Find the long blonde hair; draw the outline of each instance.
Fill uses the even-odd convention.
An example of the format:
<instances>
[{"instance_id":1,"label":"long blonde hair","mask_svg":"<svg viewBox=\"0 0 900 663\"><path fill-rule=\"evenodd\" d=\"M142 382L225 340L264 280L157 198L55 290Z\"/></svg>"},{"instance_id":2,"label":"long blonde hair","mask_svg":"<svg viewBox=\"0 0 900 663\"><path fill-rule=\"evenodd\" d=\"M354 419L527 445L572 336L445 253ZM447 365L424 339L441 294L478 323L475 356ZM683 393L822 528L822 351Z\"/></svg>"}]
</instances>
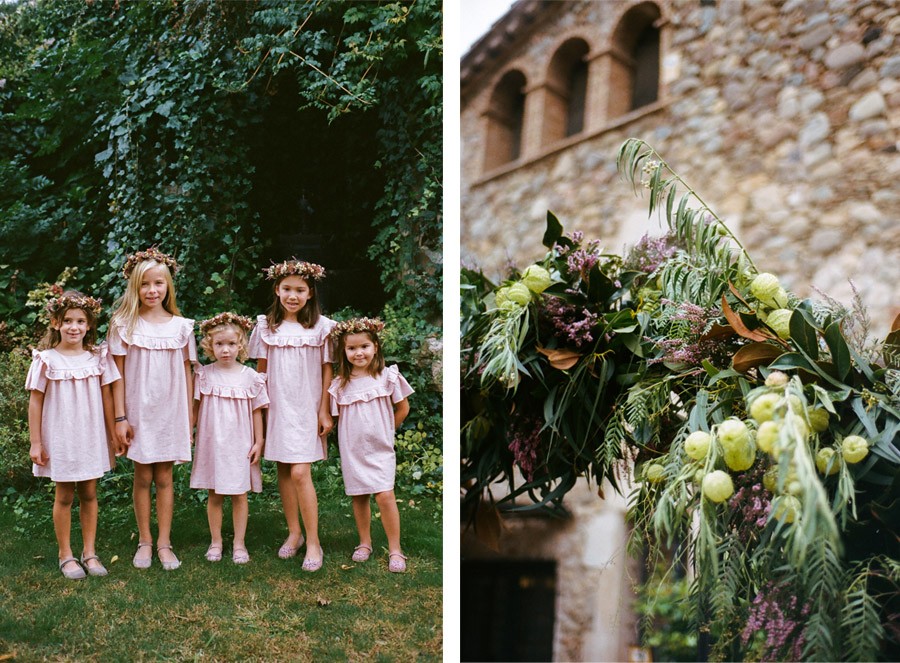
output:
<instances>
[{"instance_id":1,"label":"long blonde hair","mask_svg":"<svg viewBox=\"0 0 900 663\"><path fill-rule=\"evenodd\" d=\"M140 290L143 277L148 270L157 267L161 267L167 284L167 291L162 303L163 309L174 315L182 316L176 302L176 295L171 272L168 266L155 260L145 260L137 265L131 272L124 294L114 304L115 308L110 321L110 328L118 326L124 326L125 332L122 337L125 342L129 342L139 319L140 301Z\"/></svg>"}]
</instances>

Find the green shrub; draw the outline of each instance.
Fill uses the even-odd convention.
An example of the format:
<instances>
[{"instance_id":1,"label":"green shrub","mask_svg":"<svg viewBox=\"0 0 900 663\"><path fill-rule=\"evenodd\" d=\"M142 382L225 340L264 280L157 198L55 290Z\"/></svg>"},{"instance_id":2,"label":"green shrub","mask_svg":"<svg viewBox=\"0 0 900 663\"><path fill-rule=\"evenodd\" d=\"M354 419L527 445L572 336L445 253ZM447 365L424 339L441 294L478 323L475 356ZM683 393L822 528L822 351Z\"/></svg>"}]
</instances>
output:
<instances>
[{"instance_id":1,"label":"green shrub","mask_svg":"<svg viewBox=\"0 0 900 663\"><path fill-rule=\"evenodd\" d=\"M25 490L34 484L29 455L28 407L29 395L24 386L28 370L31 362L27 354L20 350L0 355L0 485L13 487L17 491Z\"/></svg>"}]
</instances>

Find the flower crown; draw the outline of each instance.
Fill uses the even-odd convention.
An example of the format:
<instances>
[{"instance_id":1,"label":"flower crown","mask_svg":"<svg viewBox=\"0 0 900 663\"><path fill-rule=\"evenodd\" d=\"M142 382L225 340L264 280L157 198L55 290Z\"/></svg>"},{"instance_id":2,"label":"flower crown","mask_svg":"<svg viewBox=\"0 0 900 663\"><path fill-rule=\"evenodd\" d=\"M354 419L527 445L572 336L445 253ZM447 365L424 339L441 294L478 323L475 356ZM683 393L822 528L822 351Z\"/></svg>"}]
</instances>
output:
<instances>
[{"instance_id":1,"label":"flower crown","mask_svg":"<svg viewBox=\"0 0 900 663\"><path fill-rule=\"evenodd\" d=\"M250 318L229 312L223 312L211 318L204 320L199 323L199 329L201 333L205 335L212 329L218 326L226 324L233 324L241 328L246 332L250 331L253 325L253 321Z\"/></svg>"},{"instance_id":2,"label":"flower crown","mask_svg":"<svg viewBox=\"0 0 900 663\"><path fill-rule=\"evenodd\" d=\"M46 308L51 317L56 315L69 309L79 309L90 312L95 318L101 313L101 300L84 295L76 296L68 295L64 295L48 300Z\"/></svg>"},{"instance_id":3,"label":"flower crown","mask_svg":"<svg viewBox=\"0 0 900 663\"><path fill-rule=\"evenodd\" d=\"M129 278L135 267L142 262L152 260L167 266L173 275L177 273L180 267L174 258L160 251L155 246L143 251L137 252L128 256L122 270L123 275L126 279Z\"/></svg>"},{"instance_id":4,"label":"flower crown","mask_svg":"<svg viewBox=\"0 0 900 663\"><path fill-rule=\"evenodd\" d=\"M318 281L325 277L325 271L324 267L313 263L293 259L274 264L262 270L268 280L275 280L292 275L300 276L305 279L312 279Z\"/></svg>"},{"instance_id":5,"label":"flower crown","mask_svg":"<svg viewBox=\"0 0 900 663\"><path fill-rule=\"evenodd\" d=\"M378 333L384 329L384 324L381 320L371 318L364 317L360 318L354 318L336 323L328 335L332 340L336 341L342 336L348 334L365 332Z\"/></svg>"}]
</instances>

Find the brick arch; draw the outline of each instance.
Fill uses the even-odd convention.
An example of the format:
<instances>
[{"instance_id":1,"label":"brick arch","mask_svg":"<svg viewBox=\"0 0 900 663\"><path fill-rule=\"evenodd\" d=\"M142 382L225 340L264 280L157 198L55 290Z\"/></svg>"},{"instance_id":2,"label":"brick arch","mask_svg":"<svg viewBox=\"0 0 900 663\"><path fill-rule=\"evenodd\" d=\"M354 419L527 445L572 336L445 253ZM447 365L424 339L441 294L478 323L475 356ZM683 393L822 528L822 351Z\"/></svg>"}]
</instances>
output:
<instances>
[{"instance_id":1,"label":"brick arch","mask_svg":"<svg viewBox=\"0 0 900 663\"><path fill-rule=\"evenodd\" d=\"M516 160L521 156L525 115L525 103L527 78L520 68L509 68L500 75L494 84L485 109L482 114L485 121L485 142L483 168L485 172Z\"/></svg>"},{"instance_id":2,"label":"brick arch","mask_svg":"<svg viewBox=\"0 0 900 663\"><path fill-rule=\"evenodd\" d=\"M660 27L666 20L661 5L651 0L644 0L623 9L610 36L607 48L610 58L608 83L609 89L607 111L607 117L614 118L659 100L660 91L660 69L662 34Z\"/></svg>"},{"instance_id":3,"label":"brick arch","mask_svg":"<svg viewBox=\"0 0 900 663\"><path fill-rule=\"evenodd\" d=\"M580 133L585 129L588 93L588 56L591 50L588 41L582 37L570 35L557 46L547 65L544 81L546 92L542 121L542 145L548 145L567 137Z\"/></svg>"}]
</instances>

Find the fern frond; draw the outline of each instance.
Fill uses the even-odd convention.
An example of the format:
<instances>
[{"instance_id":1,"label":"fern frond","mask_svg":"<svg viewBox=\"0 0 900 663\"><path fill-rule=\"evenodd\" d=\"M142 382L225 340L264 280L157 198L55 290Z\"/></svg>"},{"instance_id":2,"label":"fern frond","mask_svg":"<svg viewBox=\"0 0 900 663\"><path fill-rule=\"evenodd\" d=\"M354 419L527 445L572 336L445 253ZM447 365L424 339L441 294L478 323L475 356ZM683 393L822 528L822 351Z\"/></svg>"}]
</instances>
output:
<instances>
[{"instance_id":1,"label":"fern frond","mask_svg":"<svg viewBox=\"0 0 900 663\"><path fill-rule=\"evenodd\" d=\"M869 569L867 565L852 581L846 593L846 601L841 612L841 632L843 636L844 645L841 659L849 661L871 661L876 659L884 636L884 628L879 615L879 606L876 600L867 590L869 574Z\"/></svg>"}]
</instances>

